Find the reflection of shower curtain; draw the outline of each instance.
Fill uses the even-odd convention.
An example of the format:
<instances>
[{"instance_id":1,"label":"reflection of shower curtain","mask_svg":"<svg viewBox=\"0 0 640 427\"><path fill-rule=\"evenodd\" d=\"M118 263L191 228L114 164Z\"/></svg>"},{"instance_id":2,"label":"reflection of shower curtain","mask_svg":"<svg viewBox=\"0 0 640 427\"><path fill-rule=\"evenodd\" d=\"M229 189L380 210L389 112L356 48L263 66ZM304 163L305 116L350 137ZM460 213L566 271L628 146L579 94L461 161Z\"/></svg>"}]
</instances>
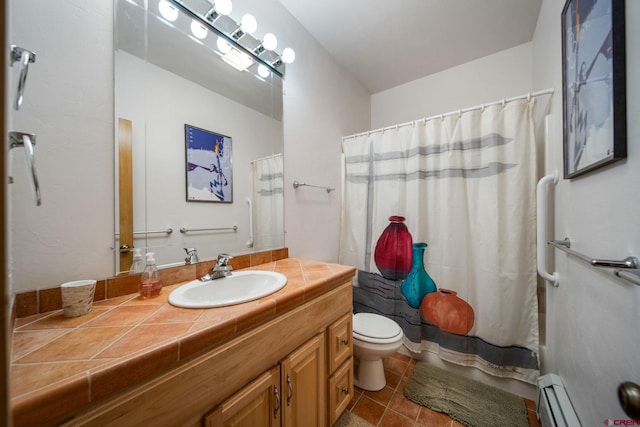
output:
<instances>
[{"instance_id":1,"label":"reflection of shower curtain","mask_svg":"<svg viewBox=\"0 0 640 427\"><path fill-rule=\"evenodd\" d=\"M535 263L535 209L536 157L532 118L533 101L522 100L418 123L380 132L346 138L343 144L346 166L340 262L358 267L358 282L354 290L354 310L381 313L397 321L404 329L406 346L413 351L428 350L451 362L472 366L494 375L534 382L538 374L538 330ZM452 304L435 314L435 306L426 304L425 300L441 296L441 291L428 295L419 308L411 308L401 290L401 280L388 280L379 275L374 258L375 244L393 215L404 216L414 242L426 242L425 267L439 289L451 290L472 307L469 332L448 328L429 319L462 316Z\"/></svg>"},{"instance_id":2,"label":"reflection of shower curtain","mask_svg":"<svg viewBox=\"0 0 640 427\"><path fill-rule=\"evenodd\" d=\"M252 161L254 196L254 212L253 216L254 232L254 250L260 250L284 247L283 188L283 154L277 154L268 157Z\"/></svg>"}]
</instances>

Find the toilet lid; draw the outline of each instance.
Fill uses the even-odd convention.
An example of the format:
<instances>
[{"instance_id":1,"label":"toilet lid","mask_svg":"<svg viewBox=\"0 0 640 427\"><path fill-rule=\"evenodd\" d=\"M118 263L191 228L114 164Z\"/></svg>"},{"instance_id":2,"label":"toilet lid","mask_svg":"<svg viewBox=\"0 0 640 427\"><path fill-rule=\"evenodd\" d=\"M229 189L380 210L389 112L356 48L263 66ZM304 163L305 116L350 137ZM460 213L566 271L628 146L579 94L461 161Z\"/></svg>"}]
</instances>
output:
<instances>
[{"instance_id":1,"label":"toilet lid","mask_svg":"<svg viewBox=\"0 0 640 427\"><path fill-rule=\"evenodd\" d=\"M353 329L354 333L364 337L379 339L388 339L396 337L401 333L401 328L396 322L383 316L371 313L358 313L353 316Z\"/></svg>"}]
</instances>

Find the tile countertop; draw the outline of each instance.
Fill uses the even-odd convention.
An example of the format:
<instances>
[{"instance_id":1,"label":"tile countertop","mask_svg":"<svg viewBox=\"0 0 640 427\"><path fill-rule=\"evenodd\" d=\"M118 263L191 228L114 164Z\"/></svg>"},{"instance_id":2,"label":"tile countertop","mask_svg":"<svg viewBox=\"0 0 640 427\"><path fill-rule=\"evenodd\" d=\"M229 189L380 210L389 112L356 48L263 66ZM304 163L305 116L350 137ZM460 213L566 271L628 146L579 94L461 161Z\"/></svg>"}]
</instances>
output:
<instances>
[{"instance_id":1,"label":"tile countertop","mask_svg":"<svg viewBox=\"0 0 640 427\"><path fill-rule=\"evenodd\" d=\"M356 271L353 267L293 258L289 258L256 266L249 269L276 271L288 276L288 283L282 290L258 300L231 306L207 309L185 309L172 306L167 302L169 293L181 284L165 286L160 296L145 301L135 294L95 302L90 314L76 318L65 318L60 310L17 319L13 335L10 378L11 404L15 425L47 424L45 419L62 420L79 412L92 404L112 396L123 390L178 366L184 362L256 326L298 306L350 280Z\"/></svg>"}]
</instances>

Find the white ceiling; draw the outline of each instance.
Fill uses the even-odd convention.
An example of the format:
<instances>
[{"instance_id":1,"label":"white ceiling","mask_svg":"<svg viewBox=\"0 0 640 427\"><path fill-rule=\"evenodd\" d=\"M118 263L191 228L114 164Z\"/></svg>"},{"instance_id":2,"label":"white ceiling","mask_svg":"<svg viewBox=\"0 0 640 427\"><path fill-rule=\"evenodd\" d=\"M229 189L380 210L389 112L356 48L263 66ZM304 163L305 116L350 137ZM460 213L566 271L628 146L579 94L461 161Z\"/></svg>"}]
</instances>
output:
<instances>
[{"instance_id":1,"label":"white ceiling","mask_svg":"<svg viewBox=\"0 0 640 427\"><path fill-rule=\"evenodd\" d=\"M284 5L327 51L373 94L396 86L526 42L531 41L542 0L279 0Z\"/></svg>"}]
</instances>

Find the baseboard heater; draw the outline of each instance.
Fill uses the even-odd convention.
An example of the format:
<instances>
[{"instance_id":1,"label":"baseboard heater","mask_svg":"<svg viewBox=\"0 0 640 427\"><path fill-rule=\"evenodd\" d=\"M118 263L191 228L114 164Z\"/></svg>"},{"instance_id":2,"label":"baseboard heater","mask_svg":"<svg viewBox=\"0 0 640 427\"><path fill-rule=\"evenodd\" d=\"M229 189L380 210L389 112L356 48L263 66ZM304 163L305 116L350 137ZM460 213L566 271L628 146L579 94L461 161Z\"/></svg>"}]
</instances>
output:
<instances>
[{"instance_id":1,"label":"baseboard heater","mask_svg":"<svg viewBox=\"0 0 640 427\"><path fill-rule=\"evenodd\" d=\"M581 427L580 423L561 379L557 374L547 374L537 379L538 386L537 415L543 427Z\"/></svg>"}]
</instances>

